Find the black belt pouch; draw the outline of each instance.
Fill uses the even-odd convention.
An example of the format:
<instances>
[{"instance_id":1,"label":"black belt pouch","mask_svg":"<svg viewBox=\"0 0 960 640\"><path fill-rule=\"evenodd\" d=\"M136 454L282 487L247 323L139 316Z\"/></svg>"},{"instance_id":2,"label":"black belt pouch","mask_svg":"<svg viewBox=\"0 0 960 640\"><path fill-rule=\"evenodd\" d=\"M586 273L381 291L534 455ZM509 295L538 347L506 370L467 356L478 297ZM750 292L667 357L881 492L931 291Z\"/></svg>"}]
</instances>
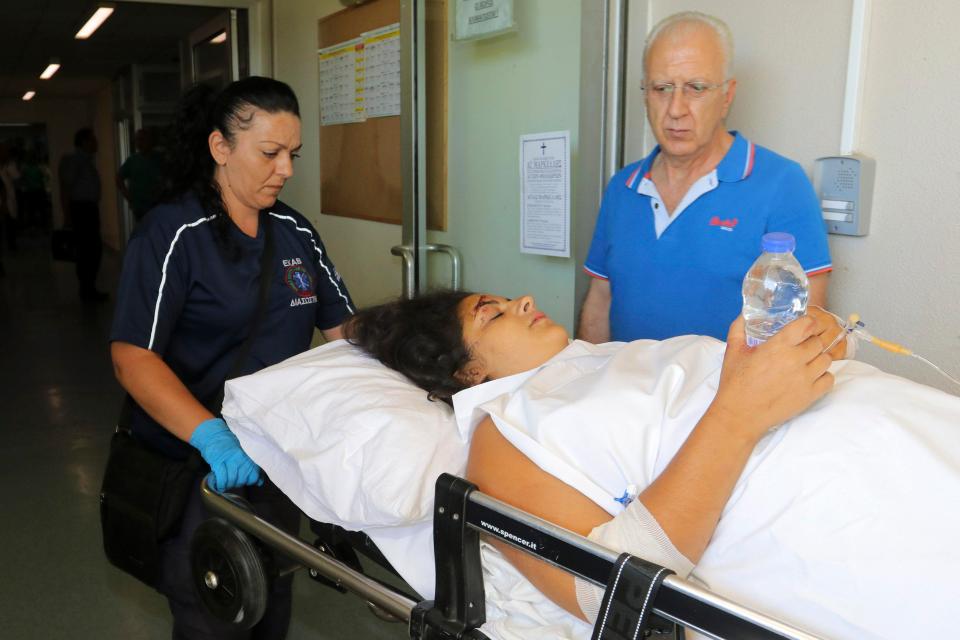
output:
<instances>
[{"instance_id":1,"label":"black belt pouch","mask_svg":"<svg viewBox=\"0 0 960 640\"><path fill-rule=\"evenodd\" d=\"M134 438L127 429L118 428L113 436L100 495L100 511L104 550L108 559L112 564L150 586L156 586L159 572L161 542L178 532L184 509L204 464L199 455L192 455L185 460L171 459L147 447Z\"/></svg>"}]
</instances>

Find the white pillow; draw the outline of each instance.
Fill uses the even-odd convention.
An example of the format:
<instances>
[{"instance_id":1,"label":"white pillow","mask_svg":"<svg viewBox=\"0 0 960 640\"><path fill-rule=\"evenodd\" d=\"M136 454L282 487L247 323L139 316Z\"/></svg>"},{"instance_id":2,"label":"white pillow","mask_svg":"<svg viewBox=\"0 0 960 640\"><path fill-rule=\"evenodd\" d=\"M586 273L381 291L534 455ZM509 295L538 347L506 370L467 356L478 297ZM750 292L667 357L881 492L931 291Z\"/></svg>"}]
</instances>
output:
<instances>
[{"instance_id":1,"label":"white pillow","mask_svg":"<svg viewBox=\"0 0 960 640\"><path fill-rule=\"evenodd\" d=\"M469 443L460 437L451 409L444 402L427 400L426 392L350 343L339 339L256 373L227 382L222 415L239 439L243 448L289 498L313 519L357 530L370 527L408 524L431 520L435 480L442 471L464 475Z\"/></svg>"}]
</instances>

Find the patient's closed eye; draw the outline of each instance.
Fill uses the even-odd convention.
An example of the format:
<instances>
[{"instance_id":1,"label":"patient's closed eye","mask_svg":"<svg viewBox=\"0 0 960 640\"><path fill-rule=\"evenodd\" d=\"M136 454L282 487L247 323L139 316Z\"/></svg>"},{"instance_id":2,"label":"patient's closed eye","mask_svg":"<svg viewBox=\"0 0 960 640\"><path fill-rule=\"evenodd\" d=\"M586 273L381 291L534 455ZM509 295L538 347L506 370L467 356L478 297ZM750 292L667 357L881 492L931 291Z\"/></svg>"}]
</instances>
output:
<instances>
[{"instance_id":1,"label":"patient's closed eye","mask_svg":"<svg viewBox=\"0 0 960 640\"><path fill-rule=\"evenodd\" d=\"M475 309L477 313L483 313L488 316L490 312L486 311L486 313L483 308L488 306L492 304L497 304L498 300L482 298L481 299L476 306Z\"/></svg>"},{"instance_id":2,"label":"patient's closed eye","mask_svg":"<svg viewBox=\"0 0 960 640\"><path fill-rule=\"evenodd\" d=\"M489 323L503 315L503 312L498 308L493 308L483 312L484 320ZM487 304L496 303L496 301L492 300L484 304L485 307Z\"/></svg>"}]
</instances>

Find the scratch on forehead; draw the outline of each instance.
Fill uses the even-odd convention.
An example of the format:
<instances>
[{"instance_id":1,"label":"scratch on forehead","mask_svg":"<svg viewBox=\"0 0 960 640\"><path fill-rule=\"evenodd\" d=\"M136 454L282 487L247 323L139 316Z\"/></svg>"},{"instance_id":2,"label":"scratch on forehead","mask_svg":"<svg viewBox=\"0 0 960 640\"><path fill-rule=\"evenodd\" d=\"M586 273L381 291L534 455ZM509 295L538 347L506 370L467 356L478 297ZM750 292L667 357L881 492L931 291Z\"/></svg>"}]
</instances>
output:
<instances>
[{"instance_id":1,"label":"scratch on forehead","mask_svg":"<svg viewBox=\"0 0 960 640\"><path fill-rule=\"evenodd\" d=\"M476 315L480 308L489 301L486 295L480 295L478 298L476 303L473 308L473 314Z\"/></svg>"}]
</instances>

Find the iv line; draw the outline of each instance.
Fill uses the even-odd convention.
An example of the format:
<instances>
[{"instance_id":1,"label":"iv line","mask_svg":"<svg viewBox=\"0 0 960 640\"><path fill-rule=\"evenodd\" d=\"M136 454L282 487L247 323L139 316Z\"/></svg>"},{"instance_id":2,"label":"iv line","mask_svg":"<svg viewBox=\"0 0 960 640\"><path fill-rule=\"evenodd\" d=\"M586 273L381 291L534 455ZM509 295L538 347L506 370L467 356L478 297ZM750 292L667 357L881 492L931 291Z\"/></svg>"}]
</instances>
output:
<instances>
[{"instance_id":1,"label":"iv line","mask_svg":"<svg viewBox=\"0 0 960 640\"><path fill-rule=\"evenodd\" d=\"M846 321L827 310L837 321L843 329L823 352L827 352L851 333L876 346L896 354L911 356L928 365L956 385L960 386L960 381L952 376L935 364L904 346L899 344L877 338L865 330L865 326L858 314L851 314Z\"/></svg>"},{"instance_id":2,"label":"iv line","mask_svg":"<svg viewBox=\"0 0 960 640\"><path fill-rule=\"evenodd\" d=\"M959 386L960 386L960 382L955 378L946 372L938 366L918 354L912 353L911 355L921 361L925 363L937 371L946 378Z\"/></svg>"}]
</instances>

